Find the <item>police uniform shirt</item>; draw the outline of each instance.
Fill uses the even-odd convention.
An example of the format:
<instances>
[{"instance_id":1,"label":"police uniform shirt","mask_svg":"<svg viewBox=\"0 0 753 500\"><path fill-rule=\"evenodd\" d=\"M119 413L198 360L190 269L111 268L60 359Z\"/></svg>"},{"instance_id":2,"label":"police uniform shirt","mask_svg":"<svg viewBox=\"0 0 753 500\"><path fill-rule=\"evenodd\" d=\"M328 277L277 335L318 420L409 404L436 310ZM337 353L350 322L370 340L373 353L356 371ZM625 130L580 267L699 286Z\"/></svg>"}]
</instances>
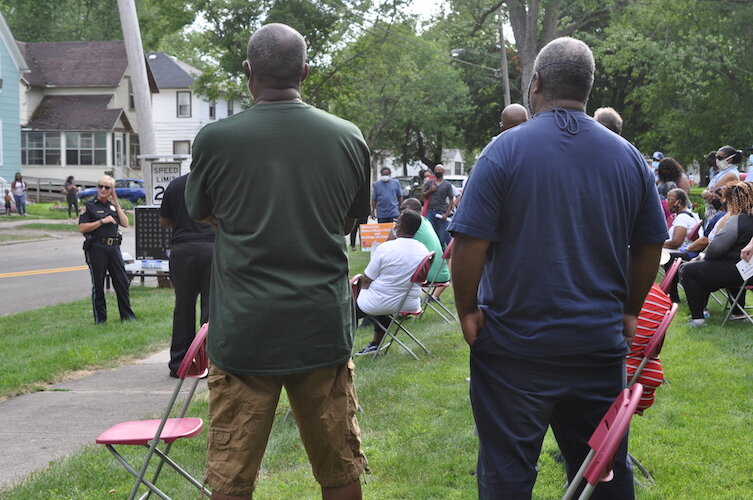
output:
<instances>
[{"instance_id":1,"label":"police uniform shirt","mask_svg":"<svg viewBox=\"0 0 753 500\"><path fill-rule=\"evenodd\" d=\"M119 219L116 208L110 201L102 202L97 197L92 201L86 202L80 211L79 224L94 222L105 218L109 215L113 217L115 221L119 221ZM118 236L119 224L103 224L87 234L97 238L113 238Z\"/></svg>"}]
</instances>

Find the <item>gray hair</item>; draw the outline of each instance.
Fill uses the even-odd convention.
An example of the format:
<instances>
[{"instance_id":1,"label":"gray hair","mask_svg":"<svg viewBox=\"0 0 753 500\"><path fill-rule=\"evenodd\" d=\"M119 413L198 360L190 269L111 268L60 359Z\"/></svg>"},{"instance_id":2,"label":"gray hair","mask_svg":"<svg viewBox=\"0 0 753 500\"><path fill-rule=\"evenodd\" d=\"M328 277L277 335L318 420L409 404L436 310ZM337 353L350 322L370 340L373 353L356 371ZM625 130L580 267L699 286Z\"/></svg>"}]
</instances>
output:
<instances>
[{"instance_id":1,"label":"gray hair","mask_svg":"<svg viewBox=\"0 0 753 500\"><path fill-rule=\"evenodd\" d=\"M603 107L596 110L594 114L594 119L602 125L616 133L621 134L623 121L619 113L611 107Z\"/></svg>"},{"instance_id":2,"label":"gray hair","mask_svg":"<svg viewBox=\"0 0 753 500\"><path fill-rule=\"evenodd\" d=\"M307 45L301 34L289 26L279 23L272 23L263 26L250 37L247 48L247 59L252 69L260 78L265 79L299 83L306 60L307 52Z\"/></svg>"},{"instance_id":3,"label":"gray hair","mask_svg":"<svg viewBox=\"0 0 753 500\"><path fill-rule=\"evenodd\" d=\"M585 103L588 99L594 80L595 62L590 48L583 42L570 37L560 37L550 42L540 50L534 63L534 72L539 72L542 82L544 95L550 100L559 99L569 99Z\"/></svg>"}]
</instances>

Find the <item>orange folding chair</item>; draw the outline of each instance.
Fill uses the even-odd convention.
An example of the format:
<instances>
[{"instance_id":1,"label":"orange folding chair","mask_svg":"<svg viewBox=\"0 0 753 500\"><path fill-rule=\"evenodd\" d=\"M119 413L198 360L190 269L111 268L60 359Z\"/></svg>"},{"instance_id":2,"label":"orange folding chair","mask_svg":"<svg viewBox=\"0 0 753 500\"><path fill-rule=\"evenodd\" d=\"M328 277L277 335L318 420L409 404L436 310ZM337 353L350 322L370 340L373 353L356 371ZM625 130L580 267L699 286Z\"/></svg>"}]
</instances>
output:
<instances>
[{"instance_id":1,"label":"orange folding chair","mask_svg":"<svg viewBox=\"0 0 753 500\"><path fill-rule=\"evenodd\" d=\"M682 261L678 256L665 274L659 285L660 289L665 293L668 293L672 282L677 274Z\"/></svg>"},{"instance_id":2,"label":"orange folding chair","mask_svg":"<svg viewBox=\"0 0 753 500\"><path fill-rule=\"evenodd\" d=\"M105 445L123 467L137 479L127 499L134 500L142 483L149 489L141 498L147 498L153 493L165 500L171 498L155 485L165 462L207 497L212 493L168 456L173 443L179 439L196 437L203 431L203 420L199 418L185 416L199 381L208 373L208 360L205 347L208 324L204 324L197 333L178 370L178 381L161 419L122 422L106 430L96 439L96 443ZM142 446L149 448L146 457L138 471L114 448L119 445ZM177 418L170 418L170 414L180 393L185 378L194 378ZM156 454L160 459L151 481L144 478L151 459ZM162 451L157 445L161 443L166 444Z\"/></svg>"},{"instance_id":3,"label":"orange folding chair","mask_svg":"<svg viewBox=\"0 0 753 500\"><path fill-rule=\"evenodd\" d=\"M455 315L441 302L434 298L433 294L438 290L442 290L451 286L450 280L443 282L437 282L436 278L448 264L452 254L452 249L454 245L454 238L452 238L441 256L441 263L433 274L421 289L423 294L422 306L425 310L427 306L433 310L447 323L454 321L459 321Z\"/></svg>"},{"instance_id":4,"label":"orange folding chair","mask_svg":"<svg viewBox=\"0 0 753 500\"><path fill-rule=\"evenodd\" d=\"M599 483L610 481L613 477L612 469L617 449L629 427L632 418L638 405L643 389L642 384L636 383L633 387L624 389L618 397L597 426L588 443L591 449L569 486L562 500L571 500L584 478L587 482L578 499L585 500L589 498Z\"/></svg>"}]
</instances>

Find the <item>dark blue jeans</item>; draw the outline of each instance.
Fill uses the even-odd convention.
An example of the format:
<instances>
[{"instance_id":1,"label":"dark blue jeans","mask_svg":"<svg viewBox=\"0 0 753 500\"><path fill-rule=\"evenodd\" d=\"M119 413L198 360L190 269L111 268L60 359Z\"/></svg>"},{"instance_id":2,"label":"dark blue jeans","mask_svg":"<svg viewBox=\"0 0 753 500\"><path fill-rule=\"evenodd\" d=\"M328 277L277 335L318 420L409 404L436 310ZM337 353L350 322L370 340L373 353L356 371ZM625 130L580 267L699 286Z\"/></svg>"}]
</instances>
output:
<instances>
[{"instance_id":1,"label":"dark blue jeans","mask_svg":"<svg viewBox=\"0 0 753 500\"><path fill-rule=\"evenodd\" d=\"M429 210L427 213L427 217L435 231L443 248L444 249L449 242L450 238L447 228L449 224L447 220L441 218L445 212Z\"/></svg>"},{"instance_id":2,"label":"dark blue jeans","mask_svg":"<svg viewBox=\"0 0 753 500\"><path fill-rule=\"evenodd\" d=\"M479 437L479 449L477 469L479 499L530 499L538 471L537 462L547 428L550 424L564 458L568 480L572 479L589 450L587 443L596 426L625 385L625 349L590 354L527 359L498 346L483 329L471 351L471 400ZM634 499L632 467L626 460L627 434L618 450L613 481L597 485L591 499Z\"/></svg>"}]
</instances>

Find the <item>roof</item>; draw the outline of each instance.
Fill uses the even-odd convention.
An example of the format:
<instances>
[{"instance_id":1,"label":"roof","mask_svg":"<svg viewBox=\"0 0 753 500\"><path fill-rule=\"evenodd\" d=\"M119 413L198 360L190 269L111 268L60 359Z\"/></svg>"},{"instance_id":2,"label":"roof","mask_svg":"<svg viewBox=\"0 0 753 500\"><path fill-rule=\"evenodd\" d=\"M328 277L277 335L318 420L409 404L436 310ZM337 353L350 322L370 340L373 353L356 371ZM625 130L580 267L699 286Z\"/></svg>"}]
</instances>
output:
<instances>
[{"instance_id":1,"label":"roof","mask_svg":"<svg viewBox=\"0 0 753 500\"><path fill-rule=\"evenodd\" d=\"M54 96L45 96L34 112L27 126L34 130L111 131L118 125L118 121L122 120L124 127L131 132L132 128L122 108L108 109L108 105L113 98L113 95L56 95Z\"/></svg>"},{"instance_id":2,"label":"roof","mask_svg":"<svg viewBox=\"0 0 753 500\"><path fill-rule=\"evenodd\" d=\"M162 89L173 88L189 88L193 85L194 77L200 75L201 71L163 52L149 53L147 58L158 87Z\"/></svg>"},{"instance_id":3,"label":"roof","mask_svg":"<svg viewBox=\"0 0 753 500\"><path fill-rule=\"evenodd\" d=\"M31 74L26 78L30 85L45 87L114 87L118 86L128 66L124 41L83 41L81 42L50 42L18 43L31 70Z\"/></svg>"},{"instance_id":4,"label":"roof","mask_svg":"<svg viewBox=\"0 0 753 500\"><path fill-rule=\"evenodd\" d=\"M27 72L29 69L25 60L21 52L15 42L15 40L9 27L2 13L0 11L0 36L4 42L10 54L12 60L19 72Z\"/></svg>"}]
</instances>

